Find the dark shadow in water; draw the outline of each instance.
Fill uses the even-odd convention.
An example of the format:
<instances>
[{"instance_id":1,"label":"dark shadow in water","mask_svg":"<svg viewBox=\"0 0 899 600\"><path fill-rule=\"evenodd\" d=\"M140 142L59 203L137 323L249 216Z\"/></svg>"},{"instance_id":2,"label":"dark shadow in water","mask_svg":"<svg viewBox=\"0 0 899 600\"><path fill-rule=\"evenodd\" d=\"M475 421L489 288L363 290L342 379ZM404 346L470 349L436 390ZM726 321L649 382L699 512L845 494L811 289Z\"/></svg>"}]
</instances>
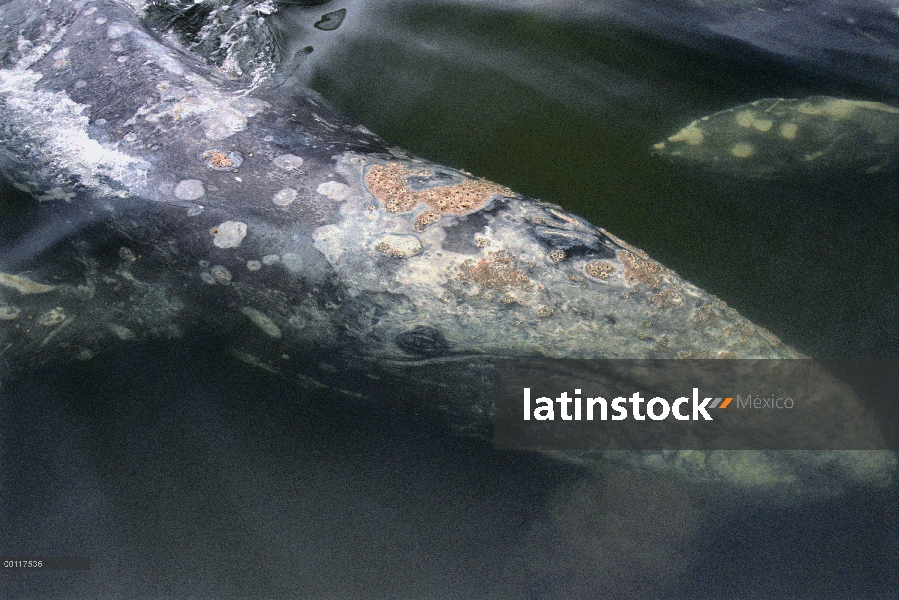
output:
<instances>
[{"instance_id":1,"label":"dark shadow in water","mask_svg":"<svg viewBox=\"0 0 899 600\"><path fill-rule=\"evenodd\" d=\"M3 385L0 402L0 553L88 556L92 562L91 572L0 573L0 596L13 598L130 597L248 597L628 598L718 598L878 598L895 579L897 492L858 491L836 500L785 507L639 472L606 467L596 475L537 456L493 451L489 444L452 437L427 417L412 417L326 395L315 396L224 357L224 347L212 339L185 343L116 348L90 362L58 366Z\"/></svg>"},{"instance_id":2,"label":"dark shadow in water","mask_svg":"<svg viewBox=\"0 0 899 600\"><path fill-rule=\"evenodd\" d=\"M873 492L866 489L851 490L843 497L825 502L810 503L801 507L774 510L764 505L744 508L709 531L699 545L701 554L707 558L696 565L685 583L698 598L863 598L882 599L896 598L899 564L894 558L899 555L899 487Z\"/></svg>"},{"instance_id":3,"label":"dark shadow in water","mask_svg":"<svg viewBox=\"0 0 899 600\"><path fill-rule=\"evenodd\" d=\"M4 385L0 402L0 553L89 556L93 562L91 572L1 573L3 597L220 597L383 597L387 595L428 595L451 589L460 597L475 597L502 584L502 567L553 488L579 472L537 457L493 452L486 444L453 438L430 422L346 402L342 397L313 396L224 358L220 349L197 343L148 347L42 372Z\"/></svg>"}]
</instances>

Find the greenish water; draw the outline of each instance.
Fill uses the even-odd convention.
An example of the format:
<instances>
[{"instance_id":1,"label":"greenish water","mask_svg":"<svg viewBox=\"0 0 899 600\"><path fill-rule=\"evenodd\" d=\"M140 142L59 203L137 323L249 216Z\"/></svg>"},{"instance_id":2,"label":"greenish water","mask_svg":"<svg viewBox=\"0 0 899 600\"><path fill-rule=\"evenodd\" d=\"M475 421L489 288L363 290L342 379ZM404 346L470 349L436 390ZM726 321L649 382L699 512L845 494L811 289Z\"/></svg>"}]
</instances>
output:
<instances>
[{"instance_id":1,"label":"greenish water","mask_svg":"<svg viewBox=\"0 0 899 600\"><path fill-rule=\"evenodd\" d=\"M430 159L469 170L537 198L559 204L640 247L699 286L713 292L790 343L817 357L899 357L899 175L895 168L877 177L828 173L768 181L713 176L650 156L649 147L701 116L761 98L823 95L888 101L892 89L873 76L829 72L827 67L759 52L736 43L691 43L588 15L581 19L559 18L552 11L499 10L484 4L436 4L395 2L365 7L354 22L352 10L336 42L309 56L304 67L309 84L339 108L392 143Z\"/></svg>"}]
</instances>

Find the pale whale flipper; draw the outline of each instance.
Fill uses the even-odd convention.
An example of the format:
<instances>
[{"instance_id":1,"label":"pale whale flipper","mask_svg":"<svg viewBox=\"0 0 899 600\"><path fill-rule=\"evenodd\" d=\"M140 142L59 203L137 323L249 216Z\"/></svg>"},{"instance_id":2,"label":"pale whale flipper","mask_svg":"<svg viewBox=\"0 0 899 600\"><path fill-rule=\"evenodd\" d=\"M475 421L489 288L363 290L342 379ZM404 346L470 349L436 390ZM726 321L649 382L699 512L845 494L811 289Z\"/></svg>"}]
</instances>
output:
<instances>
[{"instance_id":1,"label":"pale whale flipper","mask_svg":"<svg viewBox=\"0 0 899 600\"><path fill-rule=\"evenodd\" d=\"M899 108L878 102L815 96L802 99L767 98L725 110L696 120L652 148L654 153L709 170L751 177L771 177L798 172L821 171L852 171L873 174L897 167L899 155Z\"/></svg>"}]
</instances>

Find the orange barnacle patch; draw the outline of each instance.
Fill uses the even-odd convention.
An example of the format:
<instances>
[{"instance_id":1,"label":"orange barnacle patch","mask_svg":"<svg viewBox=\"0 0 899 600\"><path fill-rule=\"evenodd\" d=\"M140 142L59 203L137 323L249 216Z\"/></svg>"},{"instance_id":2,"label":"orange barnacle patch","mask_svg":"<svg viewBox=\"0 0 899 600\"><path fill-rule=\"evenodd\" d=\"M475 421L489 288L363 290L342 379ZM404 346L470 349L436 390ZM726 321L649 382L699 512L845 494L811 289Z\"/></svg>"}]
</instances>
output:
<instances>
[{"instance_id":1,"label":"orange barnacle patch","mask_svg":"<svg viewBox=\"0 0 899 600\"><path fill-rule=\"evenodd\" d=\"M610 262L597 260L589 262L585 265L584 270L588 276L598 279L603 280L608 279L615 273L616 269Z\"/></svg>"},{"instance_id":2,"label":"orange barnacle patch","mask_svg":"<svg viewBox=\"0 0 899 600\"><path fill-rule=\"evenodd\" d=\"M441 216L439 212L427 210L420 213L415 219L413 229L420 232L425 230L427 226L439 220Z\"/></svg>"},{"instance_id":3,"label":"orange barnacle patch","mask_svg":"<svg viewBox=\"0 0 899 600\"><path fill-rule=\"evenodd\" d=\"M228 158L224 153L220 152L212 152L205 156L212 166L222 168L229 168L233 166L233 161Z\"/></svg>"},{"instance_id":4,"label":"orange barnacle patch","mask_svg":"<svg viewBox=\"0 0 899 600\"><path fill-rule=\"evenodd\" d=\"M558 263L565 258L565 253L563 250L556 248L551 251L548 256L549 260L553 263Z\"/></svg>"},{"instance_id":5,"label":"orange barnacle patch","mask_svg":"<svg viewBox=\"0 0 899 600\"><path fill-rule=\"evenodd\" d=\"M480 209L490 201L494 194L512 196L513 192L503 186L481 179L472 179L453 185L435 187L424 191L424 201L433 209L441 213L464 214Z\"/></svg>"},{"instance_id":6,"label":"orange barnacle patch","mask_svg":"<svg viewBox=\"0 0 899 600\"><path fill-rule=\"evenodd\" d=\"M430 172L424 170L414 171L398 162L374 165L365 174L365 184L369 191L382 205L386 211L396 213L408 212L422 204L427 205L436 214L466 214L484 207L495 195L514 196L513 192L508 188L483 179L466 178L462 181L416 190L410 188L408 178L415 176L429 176Z\"/></svg>"},{"instance_id":7,"label":"orange barnacle patch","mask_svg":"<svg viewBox=\"0 0 899 600\"><path fill-rule=\"evenodd\" d=\"M625 266L624 278L631 283L639 282L651 288L659 288L662 282L664 271L664 267L659 263L651 259L645 259L625 250L618 251L618 257Z\"/></svg>"},{"instance_id":8,"label":"orange barnacle patch","mask_svg":"<svg viewBox=\"0 0 899 600\"><path fill-rule=\"evenodd\" d=\"M197 156L202 161L211 169L221 171L229 171L240 167L243 162L243 157L238 151L227 151L217 148L209 148L198 153Z\"/></svg>"},{"instance_id":9,"label":"orange barnacle patch","mask_svg":"<svg viewBox=\"0 0 899 600\"><path fill-rule=\"evenodd\" d=\"M405 178L414 174L411 170L404 167L399 163L390 163L383 165L375 165L371 167L365 177L365 184L369 190L388 212L398 213L411 211L419 202L414 193L410 191Z\"/></svg>"},{"instance_id":10,"label":"orange barnacle patch","mask_svg":"<svg viewBox=\"0 0 899 600\"><path fill-rule=\"evenodd\" d=\"M517 268L517 260L509 254L503 251L489 252L486 257L476 261L472 259L464 260L460 265L457 278L464 283L476 284L483 289L492 289L506 292L512 289L531 290L533 283L527 275Z\"/></svg>"}]
</instances>

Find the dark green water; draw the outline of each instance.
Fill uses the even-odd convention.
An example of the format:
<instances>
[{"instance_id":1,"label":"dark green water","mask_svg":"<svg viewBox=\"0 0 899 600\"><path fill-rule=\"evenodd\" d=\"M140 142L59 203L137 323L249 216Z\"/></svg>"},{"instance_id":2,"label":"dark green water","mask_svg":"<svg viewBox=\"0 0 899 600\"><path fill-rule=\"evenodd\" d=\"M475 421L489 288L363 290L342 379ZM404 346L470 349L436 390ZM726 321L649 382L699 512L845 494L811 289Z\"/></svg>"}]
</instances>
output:
<instances>
[{"instance_id":1,"label":"dark green water","mask_svg":"<svg viewBox=\"0 0 899 600\"><path fill-rule=\"evenodd\" d=\"M804 498L795 505L718 490L644 471L610 468L596 474L531 453L494 451L491 444L458 438L409 415L319 394L307 395L288 382L223 359L222 340L190 339L177 344L147 343L84 363L57 365L3 387L0 405L0 550L37 555L90 557L91 571L0 572L0 598L45 600L78 598L321 599L377 598L531 600L735 600L895 600L899 544L898 486L850 488L835 497Z\"/></svg>"},{"instance_id":2,"label":"dark green water","mask_svg":"<svg viewBox=\"0 0 899 600\"><path fill-rule=\"evenodd\" d=\"M651 157L648 148L698 117L761 98L821 95L888 101L895 89L861 68L854 74L829 72L828 65L794 61L734 43L663 39L662 32L621 25L585 10L584 18L560 17L554 12L491 8L487 3L438 4L396 2L358 7L354 22L352 8L337 42L308 57L304 68L309 84L346 113L393 143L429 159L470 170L537 198L559 204L629 241L814 357L899 357L899 169L875 177L828 173L766 181L712 176Z\"/></svg>"}]
</instances>

